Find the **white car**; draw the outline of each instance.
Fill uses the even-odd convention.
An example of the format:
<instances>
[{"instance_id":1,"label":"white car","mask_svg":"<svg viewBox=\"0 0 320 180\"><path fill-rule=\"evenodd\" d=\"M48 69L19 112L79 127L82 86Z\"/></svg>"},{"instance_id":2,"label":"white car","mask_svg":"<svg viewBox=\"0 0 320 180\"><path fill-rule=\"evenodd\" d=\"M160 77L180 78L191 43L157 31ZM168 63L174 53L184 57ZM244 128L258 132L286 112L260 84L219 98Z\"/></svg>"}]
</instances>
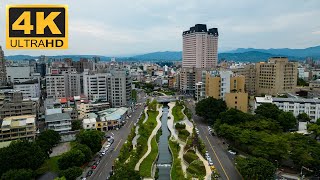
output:
<instances>
[{"instance_id":1,"label":"white car","mask_svg":"<svg viewBox=\"0 0 320 180\"><path fill-rule=\"evenodd\" d=\"M214 165L213 162L209 162L209 164L208 162L209 166L213 166Z\"/></svg>"},{"instance_id":2,"label":"white car","mask_svg":"<svg viewBox=\"0 0 320 180\"><path fill-rule=\"evenodd\" d=\"M228 152L233 155L237 155L235 154L237 153L231 150L228 151Z\"/></svg>"}]
</instances>

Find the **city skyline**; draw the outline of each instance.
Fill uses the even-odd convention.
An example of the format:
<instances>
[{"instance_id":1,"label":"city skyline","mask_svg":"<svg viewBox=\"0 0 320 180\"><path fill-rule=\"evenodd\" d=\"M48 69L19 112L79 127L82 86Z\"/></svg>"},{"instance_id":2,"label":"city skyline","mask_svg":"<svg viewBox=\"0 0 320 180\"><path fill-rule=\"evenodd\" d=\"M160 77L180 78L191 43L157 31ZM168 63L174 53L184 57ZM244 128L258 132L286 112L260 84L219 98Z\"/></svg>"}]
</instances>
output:
<instances>
[{"instance_id":1,"label":"city skyline","mask_svg":"<svg viewBox=\"0 0 320 180\"><path fill-rule=\"evenodd\" d=\"M7 55L15 55L19 54L34 55L90 54L114 56L120 56L140 54L159 51L182 51L181 43L182 39L181 35L184 30L195 24L206 24L210 27L215 27L219 28L219 52L240 48L302 48L320 45L320 27L317 22L317 18L320 14L317 8L320 4L320 2L315 0L291 1L287 0L279 2L273 0L268 2L247 0L235 1L184 1L178 0L173 2L160 0L149 1L141 0L132 2L128 0L117 1L113 1L103 4L104 1L98 0L94 3L80 2L67 2L62 0L58 0L54 2L47 0L44 1L34 0L31 4L68 4L70 13L69 20L69 49L61 51L52 50L48 51L14 51L3 48ZM24 0L5 0L0 5L0 11L5 14L5 8L7 4L20 4L31 3ZM0 19L1 32L5 32L5 18ZM5 33L0 34L1 45L5 47Z\"/></svg>"}]
</instances>

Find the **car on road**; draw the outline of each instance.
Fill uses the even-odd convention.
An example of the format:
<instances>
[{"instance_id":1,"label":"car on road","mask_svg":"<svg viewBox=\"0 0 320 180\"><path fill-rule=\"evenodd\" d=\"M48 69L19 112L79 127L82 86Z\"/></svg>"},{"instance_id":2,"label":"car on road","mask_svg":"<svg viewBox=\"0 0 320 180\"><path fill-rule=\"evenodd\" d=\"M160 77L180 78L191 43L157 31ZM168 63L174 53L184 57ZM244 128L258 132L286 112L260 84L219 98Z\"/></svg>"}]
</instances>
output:
<instances>
[{"instance_id":1,"label":"car on road","mask_svg":"<svg viewBox=\"0 0 320 180\"><path fill-rule=\"evenodd\" d=\"M95 164L91 166L91 169L96 169L97 167L97 165Z\"/></svg>"},{"instance_id":2,"label":"car on road","mask_svg":"<svg viewBox=\"0 0 320 180\"><path fill-rule=\"evenodd\" d=\"M93 170L89 170L86 175L86 177L90 177L93 173Z\"/></svg>"},{"instance_id":3,"label":"car on road","mask_svg":"<svg viewBox=\"0 0 320 180\"><path fill-rule=\"evenodd\" d=\"M111 143L109 144L113 144L114 140L115 139L111 139L109 142Z\"/></svg>"},{"instance_id":4,"label":"car on road","mask_svg":"<svg viewBox=\"0 0 320 180\"><path fill-rule=\"evenodd\" d=\"M213 162L209 162L209 164L208 162L209 166L213 166L214 165Z\"/></svg>"},{"instance_id":5,"label":"car on road","mask_svg":"<svg viewBox=\"0 0 320 180\"><path fill-rule=\"evenodd\" d=\"M98 165L99 165L101 161L99 160L101 159L98 159L95 164Z\"/></svg>"},{"instance_id":6,"label":"car on road","mask_svg":"<svg viewBox=\"0 0 320 180\"><path fill-rule=\"evenodd\" d=\"M233 155L236 155L238 153L234 152L236 151L228 150L229 153Z\"/></svg>"},{"instance_id":7,"label":"car on road","mask_svg":"<svg viewBox=\"0 0 320 180\"><path fill-rule=\"evenodd\" d=\"M88 178L84 177L79 178L82 180L86 180Z\"/></svg>"},{"instance_id":8,"label":"car on road","mask_svg":"<svg viewBox=\"0 0 320 180\"><path fill-rule=\"evenodd\" d=\"M104 152L103 150L100 154L103 156L106 154L105 150Z\"/></svg>"}]
</instances>

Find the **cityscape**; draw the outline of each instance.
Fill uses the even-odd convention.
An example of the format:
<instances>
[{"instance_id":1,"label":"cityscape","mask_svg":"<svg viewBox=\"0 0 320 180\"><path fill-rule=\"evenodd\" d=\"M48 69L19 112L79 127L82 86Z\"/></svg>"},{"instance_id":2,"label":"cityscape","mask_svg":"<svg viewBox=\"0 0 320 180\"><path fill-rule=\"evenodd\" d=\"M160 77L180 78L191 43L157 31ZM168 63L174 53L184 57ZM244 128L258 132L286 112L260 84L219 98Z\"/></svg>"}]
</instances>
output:
<instances>
[{"instance_id":1,"label":"cityscape","mask_svg":"<svg viewBox=\"0 0 320 180\"><path fill-rule=\"evenodd\" d=\"M212 23L202 23L184 24L185 29L179 29L179 50L143 53L125 56L91 55L84 51L83 55L55 54L44 52L25 55L5 49L5 42L0 44L0 179L8 180L152 180L314 180L320 177L320 46L306 47L298 49L290 48L240 48L221 52L220 43L225 35L222 28ZM87 43L90 49L96 45Z\"/></svg>"}]
</instances>

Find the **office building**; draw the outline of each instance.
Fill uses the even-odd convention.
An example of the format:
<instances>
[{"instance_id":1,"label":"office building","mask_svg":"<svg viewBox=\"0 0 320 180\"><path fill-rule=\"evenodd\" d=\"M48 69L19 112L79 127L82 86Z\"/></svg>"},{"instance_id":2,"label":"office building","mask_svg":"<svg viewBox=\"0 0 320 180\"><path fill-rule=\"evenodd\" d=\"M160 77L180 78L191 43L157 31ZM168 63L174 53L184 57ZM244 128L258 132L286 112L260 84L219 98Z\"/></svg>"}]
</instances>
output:
<instances>
[{"instance_id":1,"label":"office building","mask_svg":"<svg viewBox=\"0 0 320 180\"><path fill-rule=\"evenodd\" d=\"M256 97L255 100L255 109L259 106L264 103L271 103L275 104L278 108L286 112L291 112L296 116L297 116L302 113L306 113L311 119L314 122L318 119L320 118L320 100L318 99L313 99L293 98L275 98L269 95L264 96L266 97Z\"/></svg>"},{"instance_id":2,"label":"office building","mask_svg":"<svg viewBox=\"0 0 320 180\"><path fill-rule=\"evenodd\" d=\"M113 108L122 107L131 105L131 94L132 80L129 71L123 70L111 70L111 76L108 76L108 100Z\"/></svg>"},{"instance_id":3,"label":"office building","mask_svg":"<svg viewBox=\"0 0 320 180\"><path fill-rule=\"evenodd\" d=\"M190 28L190 30L184 31L182 35L183 37L183 55L182 68L212 68L217 66L218 60L218 28L212 28L208 30L206 24L196 24L195 26Z\"/></svg>"},{"instance_id":4,"label":"office building","mask_svg":"<svg viewBox=\"0 0 320 180\"><path fill-rule=\"evenodd\" d=\"M23 93L19 91L10 90L6 91L1 91L0 94L0 119L2 119L6 117L14 116L29 115L35 115L37 112L38 105L36 101L28 100L23 100Z\"/></svg>"},{"instance_id":5,"label":"office building","mask_svg":"<svg viewBox=\"0 0 320 180\"><path fill-rule=\"evenodd\" d=\"M71 123L72 120L69 114L67 113L55 113L57 114L53 114L47 115L45 117L45 121L47 129L51 129L60 133L65 133L71 131L72 128Z\"/></svg>"},{"instance_id":6,"label":"office building","mask_svg":"<svg viewBox=\"0 0 320 180\"><path fill-rule=\"evenodd\" d=\"M28 81L35 79L37 79L37 77L34 77L34 68L30 66L10 66L6 68L7 74L7 81L13 84L16 83L20 83Z\"/></svg>"},{"instance_id":7,"label":"office building","mask_svg":"<svg viewBox=\"0 0 320 180\"><path fill-rule=\"evenodd\" d=\"M78 61L73 61L72 64L73 67L77 69L75 70L79 73L83 73L85 69L87 69L92 70L93 68L93 62L88 60L89 59L82 58Z\"/></svg>"},{"instance_id":8,"label":"office building","mask_svg":"<svg viewBox=\"0 0 320 180\"><path fill-rule=\"evenodd\" d=\"M298 76L297 72L298 62L288 62L288 58L284 57L274 57L269 59L267 63L264 62L256 63L256 94L259 95L264 94L277 96L278 94L289 93L294 93L297 83L297 76Z\"/></svg>"},{"instance_id":9,"label":"office building","mask_svg":"<svg viewBox=\"0 0 320 180\"><path fill-rule=\"evenodd\" d=\"M84 94L89 100L98 101L98 100L107 101L108 99L107 93L108 89L107 90L108 82L108 77L111 76L110 74L106 73L102 73L94 74L84 73L83 78L83 84Z\"/></svg>"},{"instance_id":10,"label":"office building","mask_svg":"<svg viewBox=\"0 0 320 180\"><path fill-rule=\"evenodd\" d=\"M221 99L225 100L226 103L229 108L234 108L240 110L244 112L247 112L248 108L248 93L244 93L245 85L245 77L243 76L239 76L234 74L230 71L211 71L213 72L208 72L206 75L205 90L207 98L208 97L212 97L216 99Z\"/></svg>"},{"instance_id":11,"label":"office building","mask_svg":"<svg viewBox=\"0 0 320 180\"><path fill-rule=\"evenodd\" d=\"M17 116L7 117L2 120L0 120L0 142L18 140L34 140L36 135L36 115L25 115L21 116Z\"/></svg>"},{"instance_id":12,"label":"office building","mask_svg":"<svg viewBox=\"0 0 320 180\"><path fill-rule=\"evenodd\" d=\"M6 71L6 65L4 55L4 53L1 46L0 47L0 87L3 86L5 86L7 82Z\"/></svg>"}]
</instances>

